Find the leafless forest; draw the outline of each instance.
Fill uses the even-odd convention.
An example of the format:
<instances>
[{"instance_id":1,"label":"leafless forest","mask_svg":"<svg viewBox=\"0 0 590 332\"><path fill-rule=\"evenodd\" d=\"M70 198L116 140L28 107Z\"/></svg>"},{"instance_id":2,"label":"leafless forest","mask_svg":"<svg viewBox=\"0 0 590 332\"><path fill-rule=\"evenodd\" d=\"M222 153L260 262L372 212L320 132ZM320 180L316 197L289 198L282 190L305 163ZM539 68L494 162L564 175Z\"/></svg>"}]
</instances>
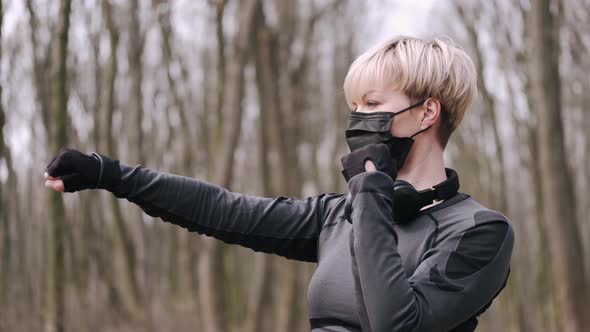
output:
<instances>
[{"instance_id":1,"label":"leafless forest","mask_svg":"<svg viewBox=\"0 0 590 332\"><path fill-rule=\"evenodd\" d=\"M479 331L587 331L590 324L590 233L588 192L590 188L590 56L590 4L584 0L431 1L431 5L405 15L399 31L395 28L396 13L413 1L375 0L177 0L0 0L0 331L308 331L306 288L315 265L261 254L189 232L143 214L138 207L100 190L61 195L43 187L43 173L49 159L64 145L86 152L97 151L127 163L202 179L241 192L267 196L305 196L347 190L338 159L347 151L343 133L348 112L341 88L348 66L359 53L381 39L415 27L417 36L447 35L468 50L477 63L480 95L447 149L447 163L460 172L462 190L489 207L505 213L513 223L517 235L509 285L481 319Z\"/></svg>"}]
</instances>

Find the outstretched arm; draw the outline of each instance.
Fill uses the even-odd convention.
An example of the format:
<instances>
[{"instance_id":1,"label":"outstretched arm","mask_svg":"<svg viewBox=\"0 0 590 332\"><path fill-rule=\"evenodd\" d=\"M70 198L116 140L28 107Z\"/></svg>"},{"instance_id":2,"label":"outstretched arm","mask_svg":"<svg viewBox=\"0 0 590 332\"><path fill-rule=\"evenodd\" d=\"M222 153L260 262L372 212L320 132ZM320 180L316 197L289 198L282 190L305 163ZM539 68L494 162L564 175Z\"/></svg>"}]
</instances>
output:
<instances>
[{"instance_id":1,"label":"outstretched arm","mask_svg":"<svg viewBox=\"0 0 590 332\"><path fill-rule=\"evenodd\" d=\"M134 168L121 164L122 182L111 191L119 198L125 198L141 207L150 216L157 217L185 228L190 231L211 236L231 244L238 244L258 251L277 254L292 259L307 261L316 261L317 249L317 239L321 228L323 196L314 197L300 200L286 197L266 198L231 192L224 188L191 178L155 171L138 166Z\"/></svg>"},{"instance_id":2,"label":"outstretched arm","mask_svg":"<svg viewBox=\"0 0 590 332\"><path fill-rule=\"evenodd\" d=\"M500 214L484 211L478 215L473 227L461 233L446 238L425 254L425 259L409 278L402 266L402 260L397 250L397 235L393 225L393 179L382 172L369 172L357 175L349 181L352 226L351 243L352 265L360 318L363 331L448 331L481 311L503 287L508 274L510 258L514 240L511 227Z\"/></svg>"},{"instance_id":3,"label":"outstretched arm","mask_svg":"<svg viewBox=\"0 0 590 332\"><path fill-rule=\"evenodd\" d=\"M323 205L328 196L324 195L305 199L296 199L283 197L273 198L265 198L231 192L221 187L191 178L151 170L140 166L132 167L101 155L88 156L74 150L64 150L48 165L48 186L61 191L74 191L91 188L107 189L119 198L124 198L136 204L149 215L180 226L190 231L211 236L230 244L238 244L261 252L278 254L287 258L312 262L317 260L317 241L321 229Z\"/></svg>"}]
</instances>

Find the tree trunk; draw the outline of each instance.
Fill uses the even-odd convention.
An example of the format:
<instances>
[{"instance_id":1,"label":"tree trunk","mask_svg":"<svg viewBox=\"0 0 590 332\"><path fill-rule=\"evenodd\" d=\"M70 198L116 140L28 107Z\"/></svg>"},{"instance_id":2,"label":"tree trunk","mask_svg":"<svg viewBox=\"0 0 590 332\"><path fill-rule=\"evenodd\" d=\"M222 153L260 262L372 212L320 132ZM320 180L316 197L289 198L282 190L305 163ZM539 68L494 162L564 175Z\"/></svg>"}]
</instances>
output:
<instances>
[{"instance_id":1,"label":"tree trunk","mask_svg":"<svg viewBox=\"0 0 590 332\"><path fill-rule=\"evenodd\" d=\"M468 15L460 4L456 6L458 12L463 21L468 37L475 54L475 64L478 77L477 86L483 100L483 104L484 108L482 112L486 117L489 116L489 124L493 133L494 143L496 150L497 166L495 168L497 183L498 185L493 187L492 200L495 204L491 208L497 209L502 213L507 213L508 205L506 190L506 181L503 145L501 141L497 124L496 109L495 99L491 94L486 85L486 79L483 52L479 43L479 38L475 28L476 24L473 19L474 15Z\"/></svg>"},{"instance_id":2,"label":"tree trunk","mask_svg":"<svg viewBox=\"0 0 590 332\"><path fill-rule=\"evenodd\" d=\"M33 76L35 84L36 96L39 103L41 116L49 138L50 133L50 126L49 122L50 112L50 105L49 86L50 88L49 80L50 76L47 71L50 66L51 58L51 47L49 47L45 50L41 50L37 39L39 22L36 13L34 5L32 0L27 0L27 10L29 15L30 37L33 59ZM45 51L43 57L39 58L40 51Z\"/></svg>"},{"instance_id":3,"label":"tree trunk","mask_svg":"<svg viewBox=\"0 0 590 332\"><path fill-rule=\"evenodd\" d=\"M128 309L132 315L137 316L139 312L140 292L136 274L137 268L135 250L131 235L124 220L118 200L115 196L109 197L114 218L113 231L116 252L123 260L123 271L124 279L122 293ZM110 47L110 65L107 76L107 88L106 105L107 109L106 130L106 142L107 155L115 157L117 153L114 139L113 124L113 116L116 102L115 97L115 83L117 72L117 54L119 34L113 20L112 13L112 6L109 0L103 0L103 12L109 33Z\"/></svg>"},{"instance_id":4,"label":"tree trunk","mask_svg":"<svg viewBox=\"0 0 590 332\"><path fill-rule=\"evenodd\" d=\"M2 251L1 257L0 282L0 307L5 307L5 304L8 298L8 287L11 268L11 253L12 245L11 247L10 212L10 206L3 192L4 187L11 188L0 183L0 218L2 241L0 248ZM0 83L0 161L4 160L8 160L5 156L10 153L7 149L7 145L3 134L3 130L6 122L4 109L2 101L3 87ZM0 40L2 40L2 26L4 13L2 0L0 0ZM2 45L0 42L0 64L2 59ZM4 329L1 322L0 321L0 330ZM7 163L7 168L12 166Z\"/></svg>"},{"instance_id":5,"label":"tree trunk","mask_svg":"<svg viewBox=\"0 0 590 332\"><path fill-rule=\"evenodd\" d=\"M227 67L225 51L224 28L223 19L227 2L227 0L215 0L215 32L217 47L217 59L218 63L215 105L214 109L216 117L214 134L215 136L212 141L218 143L222 142L222 134L224 129L223 115L224 105L223 101L225 97L226 89L226 78ZM216 145L212 149L217 150L220 146Z\"/></svg>"},{"instance_id":6,"label":"tree trunk","mask_svg":"<svg viewBox=\"0 0 590 332\"><path fill-rule=\"evenodd\" d=\"M129 95L127 112L135 117L132 122L134 126L131 137L130 145L131 159L140 164L145 164L145 153L143 143L143 132L142 128L143 116L143 99L142 88L143 74L142 69L143 59L144 37L140 29L139 14L140 10L138 0L130 0L130 7L128 49L128 59L130 82L130 95Z\"/></svg>"},{"instance_id":7,"label":"tree trunk","mask_svg":"<svg viewBox=\"0 0 590 332\"><path fill-rule=\"evenodd\" d=\"M532 92L532 103L538 114L539 125L537 134L539 146L540 174L542 179L542 192L544 220L547 226L548 242L540 245L548 245L552 257L555 285L557 289L558 306L561 314L564 331L583 331L590 323L589 314L590 303L585 269L580 266L585 263L576 214L576 207L572 179L565 151L561 103L560 99L559 52L560 48L558 40L559 30L556 25L554 16L551 12L550 0L535 0L531 2L530 23L530 72Z\"/></svg>"},{"instance_id":8,"label":"tree trunk","mask_svg":"<svg viewBox=\"0 0 590 332\"><path fill-rule=\"evenodd\" d=\"M68 97L66 84L67 78L67 63L68 35L70 23L71 0L61 0L57 35L57 44L54 50L52 77L52 103L49 136L52 143L51 149L55 152L67 144L67 128L68 120L67 105ZM62 194L51 191L50 196L50 203L52 219L52 239L50 255L50 272L51 285L48 289L49 293L49 316L51 320L47 327L51 331L60 332L65 330L65 280L64 239L65 214Z\"/></svg>"},{"instance_id":9,"label":"tree trunk","mask_svg":"<svg viewBox=\"0 0 590 332\"><path fill-rule=\"evenodd\" d=\"M259 151L259 174L262 186L262 196L269 197L275 194L272 189L271 179L273 178L269 158L271 145L270 128L275 125L271 123L270 112L275 109L273 97L273 79L271 69L268 65L270 61L270 32L267 27L262 6L257 6L256 23L254 54L258 103L260 111L259 122ZM255 274L252 278L251 296L248 307L248 312L244 326L245 332L263 331L265 319L263 313L264 305L271 302L273 261L269 255L257 253L255 257L256 267Z\"/></svg>"},{"instance_id":10,"label":"tree trunk","mask_svg":"<svg viewBox=\"0 0 590 332\"><path fill-rule=\"evenodd\" d=\"M249 0L240 3L240 11L236 41L233 68L234 69L228 96L229 104L228 110L236 112L227 118L229 122L224 124L223 145L220 145L222 151L216 164L218 171L215 177L215 182L224 188L230 188L232 183L234 166L234 154L240 137L243 108L243 102L245 90L244 71L248 62L249 54L248 46L251 40L254 21L254 15L256 7L261 5L260 0ZM226 331L224 318L223 291L223 254L221 242L209 237L203 239L203 249L199 258L199 290L201 302L202 317L206 317L204 331L211 332Z\"/></svg>"},{"instance_id":11,"label":"tree trunk","mask_svg":"<svg viewBox=\"0 0 590 332\"><path fill-rule=\"evenodd\" d=\"M183 99L180 94L178 85L172 74L172 68L174 59L171 41L172 37L172 31L170 14L170 10L167 10L158 16L159 23L162 40L162 57L163 63L166 69L166 75L169 88L172 98L172 102L177 111L179 118L182 131L183 140L187 142L194 142L194 138L190 126L189 118L187 114L186 100ZM190 175L194 174L192 158L194 145L190 144L185 144L184 154L182 164L183 168ZM182 67L181 59L178 59L178 65Z\"/></svg>"}]
</instances>

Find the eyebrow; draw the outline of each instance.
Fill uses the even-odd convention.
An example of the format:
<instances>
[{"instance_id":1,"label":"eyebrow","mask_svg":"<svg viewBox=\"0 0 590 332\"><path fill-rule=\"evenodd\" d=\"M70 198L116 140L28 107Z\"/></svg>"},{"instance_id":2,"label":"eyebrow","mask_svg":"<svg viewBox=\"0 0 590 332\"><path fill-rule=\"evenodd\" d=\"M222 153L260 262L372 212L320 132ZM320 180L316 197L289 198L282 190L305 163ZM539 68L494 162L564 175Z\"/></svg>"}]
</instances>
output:
<instances>
[{"instance_id":1,"label":"eyebrow","mask_svg":"<svg viewBox=\"0 0 590 332\"><path fill-rule=\"evenodd\" d=\"M363 94L361 98L364 99L366 99L367 95L371 94L372 93L376 92L376 90L375 89L371 89L369 90Z\"/></svg>"}]
</instances>

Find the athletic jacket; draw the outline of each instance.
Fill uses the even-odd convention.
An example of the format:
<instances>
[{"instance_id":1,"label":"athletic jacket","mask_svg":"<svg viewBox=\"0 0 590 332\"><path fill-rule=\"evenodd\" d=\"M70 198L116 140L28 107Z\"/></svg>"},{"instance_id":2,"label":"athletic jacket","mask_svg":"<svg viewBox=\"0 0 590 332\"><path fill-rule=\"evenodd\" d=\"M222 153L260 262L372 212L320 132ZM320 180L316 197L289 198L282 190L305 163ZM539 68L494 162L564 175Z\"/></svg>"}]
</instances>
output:
<instances>
[{"instance_id":1,"label":"athletic jacket","mask_svg":"<svg viewBox=\"0 0 590 332\"><path fill-rule=\"evenodd\" d=\"M361 173L349 180L349 194L324 194L304 199L281 197L267 198L231 192L221 187L191 178L159 172L138 166L132 167L121 163L122 183L112 190L114 195L135 203L148 214L200 234L211 236L230 244L238 244L259 252L272 253L291 259L318 263L308 289L310 327L313 332L336 331L473 331L477 325L477 316L483 312L506 284L514 238L512 226L503 215L485 208L467 195L462 193L423 211L411 223L397 224L393 215L393 180L382 172ZM346 219L344 213L347 201L351 208L351 224Z\"/></svg>"}]
</instances>

